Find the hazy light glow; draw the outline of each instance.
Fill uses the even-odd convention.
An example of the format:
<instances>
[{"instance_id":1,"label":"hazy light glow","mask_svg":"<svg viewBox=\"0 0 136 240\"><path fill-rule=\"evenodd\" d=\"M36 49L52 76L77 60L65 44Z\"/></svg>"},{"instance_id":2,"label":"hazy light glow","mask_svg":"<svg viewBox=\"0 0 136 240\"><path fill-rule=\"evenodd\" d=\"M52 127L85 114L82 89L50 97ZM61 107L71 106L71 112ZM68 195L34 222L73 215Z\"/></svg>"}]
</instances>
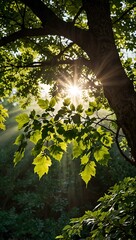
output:
<instances>
[{"instance_id":1,"label":"hazy light glow","mask_svg":"<svg viewBox=\"0 0 136 240\"><path fill-rule=\"evenodd\" d=\"M43 98L49 96L50 85L45 84L41 83L39 84L40 88L41 97Z\"/></svg>"},{"instance_id":2,"label":"hazy light glow","mask_svg":"<svg viewBox=\"0 0 136 240\"><path fill-rule=\"evenodd\" d=\"M81 96L82 92L81 88L79 86L75 85L71 85L67 87L69 88L68 89L67 92L68 90L68 95L70 95L74 97L78 97Z\"/></svg>"}]
</instances>

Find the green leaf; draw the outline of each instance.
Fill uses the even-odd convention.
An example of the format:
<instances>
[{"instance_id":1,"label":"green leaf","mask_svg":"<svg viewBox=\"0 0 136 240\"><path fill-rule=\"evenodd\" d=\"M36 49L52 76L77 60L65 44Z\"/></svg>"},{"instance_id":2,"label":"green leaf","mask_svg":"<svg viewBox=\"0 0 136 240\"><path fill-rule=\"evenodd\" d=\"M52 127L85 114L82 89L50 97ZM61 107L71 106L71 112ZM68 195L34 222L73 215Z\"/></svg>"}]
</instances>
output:
<instances>
[{"instance_id":1,"label":"green leaf","mask_svg":"<svg viewBox=\"0 0 136 240\"><path fill-rule=\"evenodd\" d=\"M52 98L50 101L49 105L51 108L55 106L56 102L55 98Z\"/></svg>"},{"instance_id":2,"label":"green leaf","mask_svg":"<svg viewBox=\"0 0 136 240\"><path fill-rule=\"evenodd\" d=\"M86 187L92 176L95 176L96 172L96 165L94 161L91 161L91 162L87 164L82 172L80 173L81 177L86 184Z\"/></svg>"},{"instance_id":3,"label":"green leaf","mask_svg":"<svg viewBox=\"0 0 136 240\"><path fill-rule=\"evenodd\" d=\"M110 133L108 132L103 135L105 136L102 136L101 141L105 146L110 147L111 147L112 143L113 143L113 139Z\"/></svg>"},{"instance_id":4,"label":"green leaf","mask_svg":"<svg viewBox=\"0 0 136 240\"><path fill-rule=\"evenodd\" d=\"M79 104L76 109L77 112L82 113L83 111L83 105L81 104Z\"/></svg>"},{"instance_id":5,"label":"green leaf","mask_svg":"<svg viewBox=\"0 0 136 240\"><path fill-rule=\"evenodd\" d=\"M66 151L67 147L67 143L65 142L60 142L59 145L60 146L62 150Z\"/></svg>"},{"instance_id":6,"label":"green leaf","mask_svg":"<svg viewBox=\"0 0 136 240\"><path fill-rule=\"evenodd\" d=\"M5 130L6 130L6 127L4 123L0 122L0 129Z\"/></svg>"},{"instance_id":7,"label":"green leaf","mask_svg":"<svg viewBox=\"0 0 136 240\"><path fill-rule=\"evenodd\" d=\"M109 158L109 152L107 148L103 146L102 146L94 152L94 159L95 157L96 161L100 161L104 159L104 158L108 156Z\"/></svg>"},{"instance_id":8,"label":"green leaf","mask_svg":"<svg viewBox=\"0 0 136 240\"><path fill-rule=\"evenodd\" d=\"M25 124L29 122L29 118L27 114L26 113L22 113L24 114L21 114L16 117L16 121L18 122L18 129L22 129Z\"/></svg>"},{"instance_id":9,"label":"green leaf","mask_svg":"<svg viewBox=\"0 0 136 240\"><path fill-rule=\"evenodd\" d=\"M81 123L80 116L79 114L74 114L76 115L72 116L73 122L76 124L80 124Z\"/></svg>"},{"instance_id":10,"label":"green leaf","mask_svg":"<svg viewBox=\"0 0 136 240\"><path fill-rule=\"evenodd\" d=\"M51 159L50 160L49 156L46 156L42 154L44 153L40 153L34 160L32 164L33 164L35 165L34 170L34 172L38 174L39 178L40 179L43 175L48 173L49 169L49 168L52 164Z\"/></svg>"},{"instance_id":11,"label":"green leaf","mask_svg":"<svg viewBox=\"0 0 136 240\"><path fill-rule=\"evenodd\" d=\"M49 105L49 101L46 99L47 100L39 99L38 102L39 107L40 107L45 110L47 109Z\"/></svg>"},{"instance_id":12,"label":"green leaf","mask_svg":"<svg viewBox=\"0 0 136 240\"><path fill-rule=\"evenodd\" d=\"M89 159L89 155L86 155L86 154L82 157L81 158L81 164L83 165L88 163Z\"/></svg>"},{"instance_id":13,"label":"green leaf","mask_svg":"<svg viewBox=\"0 0 136 240\"><path fill-rule=\"evenodd\" d=\"M94 112L91 108L88 108L85 112L87 116L91 116Z\"/></svg>"},{"instance_id":14,"label":"green leaf","mask_svg":"<svg viewBox=\"0 0 136 240\"><path fill-rule=\"evenodd\" d=\"M21 143L24 139L24 134L20 134L19 137L18 135L14 143L16 145L22 144Z\"/></svg>"},{"instance_id":15,"label":"green leaf","mask_svg":"<svg viewBox=\"0 0 136 240\"><path fill-rule=\"evenodd\" d=\"M78 158L82 153L82 149L79 144L76 140L74 140L72 141L73 145L73 158Z\"/></svg>"},{"instance_id":16,"label":"green leaf","mask_svg":"<svg viewBox=\"0 0 136 240\"><path fill-rule=\"evenodd\" d=\"M41 131L39 130L35 130L30 137L30 141L34 143L35 145L39 140L40 138L41 140L42 136Z\"/></svg>"},{"instance_id":17,"label":"green leaf","mask_svg":"<svg viewBox=\"0 0 136 240\"><path fill-rule=\"evenodd\" d=\"M70 108L72 111L75 111L75 107L73 103L72 105L71 103Z\"/></svg>"},{"instance_id":18,"label":"green leaf","mask_svg":"<svg viewBox=\"0 0 136 240\"><path fill-rule=\"evenodd\" d=\"M105 134L104 133L104 131L100 125L97 129L97 132L101 135Z\"/></svg>"},{"instance_id":19,"label":"green leaf","mask_svg":"<svg viewBox=\"0 0 136 240\"><path fill-rule=\"evenodd\" d=\"M36 113L35 110L32 110L29 117L32 119L34 119Z\"/></svg>"},{"instance_id":20,"label":"green leaf","mask_svg":"<svg viewBox=\"0 0 136 240\"><path fill-rule=\"evenodd\" d=\"M24 156L24 154L25 150L21 151L16 151L14 155L14 159L13 160L15 166L18 162L22 161L21 160Z\"/></svg>"},{"instance_id":21,"label":"green leaf","mask_svg":"<svg viewBox=\"0 0 136 240\"><path fill-rule=\"evenodd\" d=\"M59 152L57 153L58 152L52 154L52 155L55 160L60 161L61 161L61 160L63 156L63 152Z\"/></svg>"},{"instance_id":22,"label":"green leaf","mask_svg":"<svg viewBox=\"0 0 136 240\"><path fill-rule=\"evenodd\" d=\"M0 105L0 116L1 114L4 118L8 117L8 110L3 107L1 103Z\"/></svg>"},{"instance_id":23,"label":"green leaf","mask_svg":"<svg viewBox=\"0 0 136 240\"><path fill-rule=\"evenodd\" d=\"M70 98L66 98L65 100L64 98L63 105L65 106L69 106L71 101Z\"/></svg>"},{"instance_id":24,"label":"green leaf","mask_svg":"<svg viewBox=\"0 0 136 240\"><path fill-rule=\"evenodd\" d=\"M53 146L50 146L50 150L49 148L50 154L55 160L60 161L61 160L63 156L63 152L61 146L57 145L59 146L55 145L51 145Z\"/></svg>"},{"instance_id":25,"label":"green leaf","mask_svg":"<svg viewBox=\"0 0 136 240\"><path fill-rule=\"evenodd\" d=\"M61 235L60 235L55 238L56 239L63 239L65 238Z\"/></svg>"},{"instance_id":26,"label":"green leaf","mask_svg":"<svg viewBox=\"0 0 136 240\"><path fill-rule=\"evenodd\" d=\"M5 109L0 103L0 129L5 130L6 129L6 125L3 123L7 120L6 119L4 119L8 117L8 113L7 109Z\"/></svg>"}]
</instances>

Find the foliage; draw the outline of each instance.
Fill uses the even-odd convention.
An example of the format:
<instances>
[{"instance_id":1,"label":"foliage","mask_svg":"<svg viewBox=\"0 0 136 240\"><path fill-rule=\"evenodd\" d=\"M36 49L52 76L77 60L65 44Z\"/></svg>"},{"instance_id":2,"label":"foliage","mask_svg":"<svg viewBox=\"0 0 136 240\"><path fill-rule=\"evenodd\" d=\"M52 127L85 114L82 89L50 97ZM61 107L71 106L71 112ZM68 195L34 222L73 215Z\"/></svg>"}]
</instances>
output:
<instances>
[{"instance_id":1,"label":"foliage","mask_svg":"<svg viewBox=\"0 0 136 240\"><path fill-rule=\"evenodd\" d=\"M52 159L53 163L47 176L43 176L39 182L37 175L33 174L31 162L33 161L32 156L30 156L30 151L32 147L30 143L28 144L23 161L18 164L13 168L12 159L17 146L13 148L12 144L15 140L17 133L14 120L15 116L22 113L17 106L15 107L11 106L11 104L6 104L6 108L11 110L9 112L9 117L6 123L7 131L2 132L0 140L0 190L0 239L16 238L17 239L45 239L54 240L56 235L60 234L61 230L68 222L70 217L79 217L87 209L92 209L96 204L97 199L112 185L126 176L135 176L135 169L128 164L121 160L116 148L114 147L112 151L111 156L115 161L110 160L107 166L102 165L98 165L97 168L96 178L93 178L91 182L89 182L87 188L84 187L84 184L81 180L79 175L80 167L80 159L72 160L72 146L68 147L67 153L65 153L61 163ZM85 163L86 159L85 157L81 160Z\"/></svg>"},{"instance_id":2,"label":"foliage","mask_svg":"<svg viewBox=\"0 0 136 240\"><path fill-rule=\"evenodd\" d=\"M54 97L50 101L42 99L38 100L39 107L45 110L42 114L36 114L35 110L32 111L29 116L25 113L21 114L15 118L18 123L18 129L24 129L23 134L19 135L15 141L15 144L19 146L14 156L14 163L16 164L23 158L25 149L28 139L35 144L34 148L32 150L32 154L35 158L34 157L33 163L35 166L34 171L38 174L40 178L46 173L48 173L49 168L52 164L51 157L58 161L60 161L66 151L69 144L72 144L73 152L73 159L80 157L81 159L81 171L80 175L87 185L92 176L95 176L96 170L96 162L103 164L107 164L109 157L110 159L109 148L111 147L113 140L112 141L113 136L104 129L106 128L99 126L98 117L94 115L96 110L103 105L95 101L89 102L89 106L86 112L87 116L84 116L83 106L81 104L73 108L74 106L68 98L64 99L61 108L53 115L56 105L56 101Z\"/></svg>"},{"instance_id":3,"label":"foliage","mask_svg":"<svg viewBox=\"0 0 136 240\"><path fill-rule=\"evenodd\" d=\"M63 233L55 239L66 239L64 240L78 239L82 238L87 240L92 239L136 239L135 227L136 229L136 191L135 193L136 185L136 178L126 178L121 182L119 184L115 184L114 187L109 190L108 194L105 194L105 196L99 199L99 203L97 207L92 211L87 211L82 217L78 218L71 219L70 223L63 228Z\"/></svg>"},{"instance_id":4,"label":"foliage","mask_svg":"<svg viewBox=\"0 0 136 240\"><path fill-rule=\"evenodd\" d=\"M7 109L3 107L6 99L20 105L24 110L29 104L34 103L33 110L21 112L16 118L18 125L19 135L13 140L14 144L13 149L8 138L6 145L1 144L0 155L1 176L0 186L2 190L0 216L0 239L54 239L66 223L69 217L65 212L68 205L68 195L77 197L84 193L82 197L88 196L89 189L81 193L82 186L79 178L73 175L78 172L88 187L92 186L89 179L100 192L97 196L110 185L126 175L135 175L134 171L117 158L110 159L115 156L113 144L115 140L120 150L127 154L125 158L129 161L127 142L117 125L123 128L119 122L123 115L123 124L129 117L129 113L133 112L135 95L130 88L124 90L122 82L128 82L128 78L124 74L123 67L123 78L117 70L121 68L118 53L122 64L130 80L128 85L135 85L135 65L134 61L135 41L135 4L133 0L110 1L110 9L111 23L105 8L108 12L107 1L82 1L35 0L31 1L27 0L0 0L0 21L1 25L0 40L0 129L5 131L5 120L8 116ZM71 224L64 228L64 234L58 238L66 239L79 238L80 234L84 238L104 239L115 238L131 239L134 235L135 219L134 194L135 182L129 178L121 184L115 186L108 195L100 199L100 205L93 211L88 211L83 217L71 220ZM82 97L72 97L67 91L70 85L78 85L82 90ZM50 87L49 93L41 96L42 83ZM90 8L92 2L95 6L96 2L101 4L101 8ZM70 166L63 176L63 164ZM40 179L39 183L37 176L32 173L32 163L34 167L34 172L38 174ZM70 191L69 182L74 184L74 192ZM112 106L117 116L117 120L110 108ZM132 101L132 105L125 111L127 104ZM13 157L15 168L11 169ZM1 131L2 141L5 134ZM95 181L92 177L96 175L96 186ZM125 93L129 93L124 100ZM114 35L115 43L113 39L112 30ZM123 107L118 106L121 102ZM96 16L92 16L95 11ZM129 126L128 121L125 126ZM129 132L125 128L125 133Z\"/></svg>"},{"instance_id":5,"label":"foliage","mask_svg":"<svg viewBox=\"0 0 136 240\"><path fill-rule=\"evenodd\" d=\"M13 149L12 144L15 138L15 132L12 132L12 136L7 139L3 137L7 134L5 132L2 138L6 140L0 140L1 147L0 152L0 193L0 239L36 239L43 239L54 240L55 236L59 233L62 227L67 223L70 216L74 216L77 212L73 209L69 213L65 212L68 204L67 193L67 187L65 183L66 180L61 173L60 169L60 165L56 162L47 177L43 177L39 183L39 181L37 176L32 172L31 157L29 153L29 148L27 148L25 157L23 162L19 165L13 168L12 160L14 153L15 149ZM69 178L74 182L73 177L69 175L69 169L65 169L67 176L67 183ZM13 128L9 129L9 124L7 132L9 134ZM7 148L6 146L10 146Z\"/></svg>"},{"instance_id":6,"label":"foliage","mask_svg":"<svg viewBox=\"0 0 136 240\"><path fill-rule=\"evenodd\" d=\"M103 120L97 116L98 111L102 108L109 111L109 105L104 97L101 84L92 71L89 55L83 45L84 40L80 41L90 30L87 12L84 8L85 1L55 1L37 1L37 6L35 9L35 2L31 3L27 0L7 1L2 0L0 4L1 37L0 44L0 63L1 67L0 78L0 97L2 101L5 97L10 101L19 102L23 109L35 99L42 111L39 115L34 109L30 114L22 113L15 119L18 123L18 129L23 129L15 142L18 148L14 156L14 160L15 166L24 157L26 145L29 140L35 144L32 153L34 157L33 163L35 166L34 171L38 173L40 178L49 171L53 159L60 161L67 150L67 146L71 143L73 146L73 158L81 158L81 168L80 175L87 185L90 179L95 175L97 162L106 165L110 158L109 154L109 150L115 138L116 132L108 125L107 132L105 126L104 121L110 122L115 126L117 122L111 118ZM135 5L132 1L124 0L120 2L113 0L110 4L111 17L116 46L120 55L124 67L131 80L134 80L135 74L133 59L133 54L127 59L123 58L126 52L134 51L135 32ZM84 100L83 105L81 98L77 105L67 98L67 89L70 84L80 85L83 90ZM50 90L51 100L45 95L42 99L40 95L41 84L51 85ZM1 105L0 116L0 128L4 129L4 123L7 113ZM69 28L74 29L75 35L72 30L67 32ZM60 104L62 98L65 98L62 105ZM63 29L58 25L62 23ZM84 107L86 102L88 102L88 106ZM77 33L78 38L74 39ZM46 14L42 14L45 9ZM98 61L94 59L93 62Z\"/></svg>"},{"instance_id":7,"label":"foliage","mask_svg":"<svg viewBox=\"0 0 136 240\"><path fill-rule=\"evenodd\" d=\"M7 117L8 117L8 113L7 109L5 109L0 103L0 129L5 130L6 128L4 122L5 122Z\"/></svg>"}]
</instances>

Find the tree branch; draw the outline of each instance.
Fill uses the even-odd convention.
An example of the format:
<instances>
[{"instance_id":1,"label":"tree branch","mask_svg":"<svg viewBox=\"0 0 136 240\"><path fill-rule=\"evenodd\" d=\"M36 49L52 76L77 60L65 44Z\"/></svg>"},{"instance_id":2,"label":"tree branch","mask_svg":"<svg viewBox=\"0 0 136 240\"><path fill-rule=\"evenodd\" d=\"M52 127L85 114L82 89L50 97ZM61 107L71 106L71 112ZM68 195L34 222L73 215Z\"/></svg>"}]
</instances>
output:
<instances>
[{"instance_id":1,"label":"tree branch","mask_svg":"<svg viewBox=\"0 0 136 240\"><path fill-rule=\"evenodd\" d=\"M136 7L136 4L133 4L131 7L124 11L120 17L113 22L113 24L115 24L124 18L125 15L127 14Z\"/></svg>"},{"instance_id":2,"label":"tree branch","mask_svg":"<svg viewBox=\"0 0 136 240\"><path fill-rule=\"evenodd\" d=\"M0 40L0 47L12 42L13 42L19 39L27 37L38 37L50 35L54 35L63 36L69 39L75 43L82 47L84 37L87 37L88 33L88 32L72 25L72 23L63 22L62 26L58 27L60 28L60 31L57 27L56 28L54 23L54 28L49 28L51 27L47 25L46 28L35 28L31 29L25 28L13 33L8 36L2 37ZM89 37L90 41L90 44L93 44L93 38Z\"/></svg>"},{"instance_id":3,"label":"tree branch","mask_svg":"<svg viewBox=\"0 0 136 240\"><path fill-rule=\"evenodd\" d=\"M50 33L48 34L54 35L63 36L71 40L78 45L83 49L86 51L88 51L88 47L84 42L87 38L89 42L89 49L91 48L93 49L94 44L96 40L95 38L92 30L87 31L89 30L82 29L73 25L73 22L68 22L64 21L57 16L52 10L45 5L45 3L40 0L20 0L29 7L32 11L41 21L44 28L49 30L50 28Z\"/></svg>"},{"instance_id":4,"label":"tree branch","mask_svg":"<svg viewBox=\"0 0 136 240\"><path fill-rule=\"evenodd\" d=\"M74 25L77 19L81 13L84 9L83 10L83 5L79 10L75 16L73 20L73 25Z\"/></svg>"},{"instance_id":5,"label":"tree branch","mask_svg":"<svg viewBox=\"0 0 136 240\"><path fill-rule=\"evenodd\" d=\"M6 36L0 39L0 47L3 46L4 46L9 43L13 42L21 38L25 38L26 36L31 37L37 36L41 37L39 36L44 36L50 33L48 32L47 28L46 30L42 28L26 29L27 28L20 30L11 34L12 35Z\"/></svg>"},{"instance_id":6,"label":"tree branch","mask_svg":"<svg viewBox=\"0 0 136 240\"><path fill-rule=\"evenodd\" d=\"M81 61L84 66L87 60L88 62L88 60L82 58L76 59L70 60L72 59L62 60L58 61L58 60L55 55L55 59L54 57L51 61L33 62L32 63L25 65L14 65L4 66L0 68L4 68L7 70L5 70L1 72L0 73L4 72L4 71L8 71L8 67L10 71L12 67L13 68L18 68L16 69L23 68L32 68L37 67L52 66L50 67L61 65L67 64L72 65L79 63L81 64Z\"/></svg>"},{"instance_id":7,"label":"tree branch","mask_svg":"<svg viewBox=\"0 0 136 240\"><path fill-rule=\"evenodd\" d=\"M62 23L63 21L56 16L53 11L49 8L40 0L21 0L22 2L28 6L37 17L41 20L43 27L47 24L54 28L54 25L59 25L61 21Z\"/></svg>"},{"instance_id":8,"label":"tree branch","mask_svg":"<svg viewBox=\"0 0 136 240\"><path fill-rule=\"evenodd\" d=\"M124 153L120 147L118 137L119 139L119 134L120 128L119 126L116 133L116 137L115 138L118 149L121 154L131 165L136 166L136 161L127 157Z\"/></svg>"}]
</instances>

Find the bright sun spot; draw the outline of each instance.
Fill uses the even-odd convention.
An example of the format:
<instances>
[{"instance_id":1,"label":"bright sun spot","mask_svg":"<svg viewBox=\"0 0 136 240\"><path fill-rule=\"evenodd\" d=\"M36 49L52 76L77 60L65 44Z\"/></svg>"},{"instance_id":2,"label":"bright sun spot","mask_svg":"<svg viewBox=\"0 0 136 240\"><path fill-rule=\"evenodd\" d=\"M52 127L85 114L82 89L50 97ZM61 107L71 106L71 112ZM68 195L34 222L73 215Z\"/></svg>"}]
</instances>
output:
<instances>
[{"instance_id":1,"label":"bright sun spot","mask_svg":"<svg viewBox=\"0 0 136 240\"><path fill-rule=\"evenodd\" d=\"M69 89L67 90L69 95L74 96L72 97L77 97L81 96L82 92L82 90L80 89L81 88L76 85L71 85L67 88Z\"/></svg>"}]
</instances>

